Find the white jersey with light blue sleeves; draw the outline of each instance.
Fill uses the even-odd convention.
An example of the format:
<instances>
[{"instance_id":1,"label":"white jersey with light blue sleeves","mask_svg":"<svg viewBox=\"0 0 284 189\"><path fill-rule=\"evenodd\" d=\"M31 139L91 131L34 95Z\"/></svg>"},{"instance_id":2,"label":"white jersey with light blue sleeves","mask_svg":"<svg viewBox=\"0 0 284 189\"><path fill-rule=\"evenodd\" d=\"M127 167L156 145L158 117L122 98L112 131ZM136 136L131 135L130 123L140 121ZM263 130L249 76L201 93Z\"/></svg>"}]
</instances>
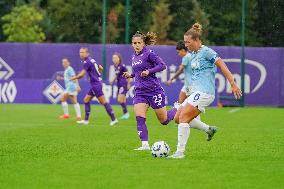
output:
<instances>
[{"instance_id":1,"label":"white jersey with light blue sleeves","mask_svg":"<svg viewBox=\"0 0 284 189\"><path fill-rule=\"evenodd\" d=\"M215 95L215 76L217 69L215 63L219 58L218 54L212 49L206 46L202 45L202 47L196 52L192 52L190 57L190 61L192 70L192 90L195 91L199 91L207 94L214 95Z\"/></svg>"},{"instance_id":2,"label":"white jersey with light blue sleeves","mask_svg":"<svg viewBox=\"0 0 284 189\"><path fill-rule=\"evenodd\" d=\"M72 81L70 80L71 78L72 77L76 75L74 70L70 65L69 67L65 69L64 73L64 77L65 87L68 92L71 92L76 91L76 85L77 87L76 81Z\"/></svg>"},{"instance_id":3,"label":"white jersey with light blue sleeves","mask_svg":"<svg viewBox=\"0 0 284 189\"><path fill-rule=\"evenodd\" d=\"M190 58L191 54L189 53L187 53L182 59L182 65L184 65L184 86L188 87L192 85L192 70L190 62Z\"/></svg>"}]
</instances>

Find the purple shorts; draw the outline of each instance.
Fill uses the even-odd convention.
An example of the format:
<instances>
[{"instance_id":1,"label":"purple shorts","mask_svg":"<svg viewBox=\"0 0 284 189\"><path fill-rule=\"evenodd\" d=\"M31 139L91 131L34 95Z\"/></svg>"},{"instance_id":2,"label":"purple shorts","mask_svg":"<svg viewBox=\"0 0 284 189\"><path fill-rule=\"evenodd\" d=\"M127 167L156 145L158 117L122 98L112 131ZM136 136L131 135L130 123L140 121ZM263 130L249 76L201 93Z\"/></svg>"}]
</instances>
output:
<instances>
[{"instance_id":1,"label":"purple shorts","mask_svg":"<svg viewBox=\"0 0 284 189\"><path fill-rule=\"evenodd\" d=\"M158 93L152 96L139 95L135 95L133 98L133 104L144 103L148 104L149 105L154 109L164 108L162 107L164 107L166 103L165 104L166 100L166 97L164 93Z\"/></svg>"},{"instance_id":2,"label":"purple shorts","mask_svg":"<svg viewBox=\"0 0 284 189\"><path fill-rule=\"evenodd\" d=\"M97 98L104 95L103 91L102 90L102 85L96 85L94 86L89 90L88 95L92 96L96 96Z\"/></svg>"},{"instance_id":3,"label":"purple shorts","mask_svg":"<svg viewBox=\"0 0 284 189\"><path fill-rule=\"evenodd\" d=\"M127 91L128 93L127 85L119 85L118 84L117 89L118 87L117 96L120 95L126 95Z\"/></svg>"}]
</instances>

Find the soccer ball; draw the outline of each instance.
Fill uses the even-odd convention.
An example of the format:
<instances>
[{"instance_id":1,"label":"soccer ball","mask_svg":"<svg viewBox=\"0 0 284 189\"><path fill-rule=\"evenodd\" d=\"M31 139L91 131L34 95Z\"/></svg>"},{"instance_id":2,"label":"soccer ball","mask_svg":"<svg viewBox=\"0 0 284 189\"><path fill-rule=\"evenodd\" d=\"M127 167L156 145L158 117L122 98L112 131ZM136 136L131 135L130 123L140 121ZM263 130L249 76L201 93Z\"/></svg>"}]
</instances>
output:
<instances>
[{"instance_id":1,"label":"soccer ball","mask_svg":"<svg viewBox=\"0 0 284 189\"><path fill-rule=\"evenodd\" d=\"M166 157L168 156L170 152L170 148L168 144L166 142L162 141L157 141L159 142L156 142L152 145L151 150L152 156L155 157Z\"/></svg>"}]
</instances>

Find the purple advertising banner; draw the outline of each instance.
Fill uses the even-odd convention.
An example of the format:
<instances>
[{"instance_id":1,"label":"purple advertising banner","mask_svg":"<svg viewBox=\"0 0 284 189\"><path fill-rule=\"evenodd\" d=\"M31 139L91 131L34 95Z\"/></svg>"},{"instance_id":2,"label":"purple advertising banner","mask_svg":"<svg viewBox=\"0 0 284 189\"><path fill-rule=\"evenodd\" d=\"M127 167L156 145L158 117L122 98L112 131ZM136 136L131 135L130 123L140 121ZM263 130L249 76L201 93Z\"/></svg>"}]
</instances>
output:
<instances>
[{"instance_id":1,"label":"purple advertising banner","mask_svg":"<svg viewBox=\"0 0 284 189\"><path fill-rule=\"evenodd\" d=\"M59 71L63 71L61 64L62 58L67 57L71 62L72 67L78 72L83 68L79 58L79 51L80 47L85 47L89 48L90 54L98 63L102 64L102 45L80 44L50 44L46 43L42 44L16 43L0 43L0 103L55 103L59 100L58 96L63 89L58 88L57 83L64 88L62 82L53 83L52 76ZM245 105L284 106L284 48L254 48L246 47L245 52L246 57L245 64ZM111 56L115 52L121 53L123 59L123 63L127 65L131 72L131 56L133 52L131 45L106 45L106 56L107 61L105 66L106 74L104 89L105 94L112 103L116 103L116 87L108 84L108 81L113 78L115 74ZM156 75L164 82L172 76L176 71L182 59L177 54L174 46L152 46L151 49L161 56L168 66L166 70ZM236 80L238 85L240 85L240 47L216 47L212 47L225 62L232 72ZM170 87L163 85L168 97L168 104L170 105L177 100L179 92L183 84L183 73ZM216 78L216 85L219 96L232 96L230 92L230 88L224 76L218 71ZM84 88L80 94L78 99L82 99L85 93L88 89L88 82L83 80L79 82ZM127 96L131 97L134 93L132 88ZM128 98L128 102L131 103L131 98ZM52 87L48 90L48 86Z\"/></svg>"}]
</instances>

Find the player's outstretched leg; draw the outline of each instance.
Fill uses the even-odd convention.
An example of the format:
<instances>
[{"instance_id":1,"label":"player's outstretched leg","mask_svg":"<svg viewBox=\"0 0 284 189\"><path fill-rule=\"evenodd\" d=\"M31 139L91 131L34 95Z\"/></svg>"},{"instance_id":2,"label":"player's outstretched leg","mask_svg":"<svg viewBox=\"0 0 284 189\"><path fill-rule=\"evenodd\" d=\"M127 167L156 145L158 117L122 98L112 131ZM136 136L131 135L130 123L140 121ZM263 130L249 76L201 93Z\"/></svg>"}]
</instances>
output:
<instances>
[{"instance_id":1,"label":"player's outstretched leg","mask_svg":"<svg viewBox=\"0 0 284 189\"><path fill-rule=\"evenodd\" d=\"M167 117L166 121L162 122L163 125L167 125L169 122L173 120L177 111L177 108L173 107L173 108L167 111Z\"/></svg>"},{"instance_id":2,"label":"player's outstretched leg","mask_svg":"<svg viewBox=\"0 0 284 189\"><path fill-rule=\"evenodd\" d=\"M123 111L123 116L120 117L120 119L125 120L125 119L129 119L130 116L128 110L127 111L127 106L125 102L120 103L121 106Z\"/></svg>"},{"instance_id":3,"label":"player's outstretched leg","mask_svg":"<svg viewBox=\"0 0 284 189\"><path fill-rule=\"evenodd\" d=\"M212 139L213 137L217 131L217 127L213 126L210 126L206 124L200 120L200 116L198 116L189 123L190 127L193 128L200 130L201 130L207 133L207 141L213 140Z\"/></svg>"},{"instance_id":4,"label":"player's outstretched leg","mask_svg":"<svg viewBox=\"0 0 284 189\"><path fill-rule=\"evenodd\" d=\"M75 95L71 95L70 98L74 106L75 111L76 115L76 118L78 121L81 120L81 114L80 105L77 100L77 96Z\"/></svg>"},{"instance_id":5,"label":"player's outstretched leg","mask_svg":"<svg viewBox=\"0 0 284 189\"><path fill-rule=\"evenodd\" d=\"M142 146L134 150L140 150L138 151L146 150L150 150L150 147L148 141L148 130L146 124L146 118L140 116L136 116L137 128L137 132L142 143Z\"/></svg>"},{"instance_id":6,"label":"player's outstretched leg","mask_svg":"<svg viewBox=\"0 0 284 189\"><path fill-rule=\"evenodd\" d=\"M209 129L207 133L208 134L207 139L207 141L211 141L213 137L218 130L217 127L213 126L209 126Z\"/></svg>"},{"instance_id":7,"label":"player's outstretched leg","mask_svg":"<svg viewBox=\"0 0 284 189\"><path fill-rule=\"evenodd\" d=\"M178 126L178 140L177 149L175 153L172 155L168 157L170 158L181 159L185 157L184 152L185 152L185 148L190 134L190 128L188 123L179 123Z\"/></svg>"},{"instance_id":8,"label":"player's outstretched leg","mask_svg":"<svg viewBox=\"0 0 284 189\"><path fill-rule=\"evenodd\" d=\"M81 114L80 105L78 102L74 104L74 108L76 113L76 118L77 120L81 120Z\"/></svg>"},{"instance_id":9,"label":"player's outstretched leg","mask_svg":"<svg viewBox=\"0 0 284 189\"><path fill-rule=\"evenodd\" d=\"M171 156L169 157L172 158L184 158L184 154L186 145L190 134L190 127L189 122L190 122L196 117L200 114L200 111L195 107L189 104L184 105L179 111L178 115L178 120L177 120L179 124L178 125L178 143L176 152Z\"/></svg>"},{"instance_id":10,"label":"player's outstretched leg","mask_svg":"<svg viewBox=\"0 0 284 189\"><path fill-rule=\"evenodd\" d=\"M105 103L104 106L107 112L111 119L110 126L112 126L118 123L118 121L115 116L112 108L110 104L109 103Z\"/></svg>"},{"instance_id":11,"label":"player's outstretched leg","mask_svg":"<svg viewBox=\"0 0 284 189\"><path fill-rule=\"evenodd\" d=\"M113 110L111 106L106 100L104 96L104 95L99 96L101 97L97 97L99 102L100 102L100 104L104 105L106 111L110 117L111 119L110 126L112 126L118 123L118 121L115 116Z\"/></svg>"},{"instance_id":12,"label":"player's outstretched leg","mask_svg":"<svg viewBox=\"0 0 284 189\"><path fill-rule=\"evenodd\" d=\"M84 120L78 121L77 122L77 123L87 125L89 122L89 117L91 110L91 105L90 101L92 100L93 96L89 95L86 95L84 99L85 107L85 116Z\"/></svg>"},{"instance_id":13,"label":"player's outstretched leg","mask_svg":"<svg viewBox=\"0 0 284 189\"><path fill-rule=\"evenodd\" d=\"M61 102L61 103L63 111L63 115L59 116L60 119L67 119L69 118L69 114L67 100L69 95L67 94L69 93L65 93L62 95Z\"/></svg>"},{"instance_id":14,"label":"player's outstretched leg","mask_svg":"<svg viewBox=\"0 0 284 189\"><path fill-rule=\"evenodd\" d=\"M62 115L58 118L63 119L68 119L70 117L69 114L68 107L68 103L65 101L61 103L63 111L63 115Z\"/></svg>"},{"instance_id":15,"label":"player's outstretched leg","mask_svg":"<svg viewBox=\"0 0 284 189\"><path fill-rule=\"evenodd\" d=\"M85 116L84 120L77 121L77 123L81 124L88 125L89 121L89 117L91 109L91 105L90 102L86 102L85 105Z\"/></svg>"}]
</instances>

